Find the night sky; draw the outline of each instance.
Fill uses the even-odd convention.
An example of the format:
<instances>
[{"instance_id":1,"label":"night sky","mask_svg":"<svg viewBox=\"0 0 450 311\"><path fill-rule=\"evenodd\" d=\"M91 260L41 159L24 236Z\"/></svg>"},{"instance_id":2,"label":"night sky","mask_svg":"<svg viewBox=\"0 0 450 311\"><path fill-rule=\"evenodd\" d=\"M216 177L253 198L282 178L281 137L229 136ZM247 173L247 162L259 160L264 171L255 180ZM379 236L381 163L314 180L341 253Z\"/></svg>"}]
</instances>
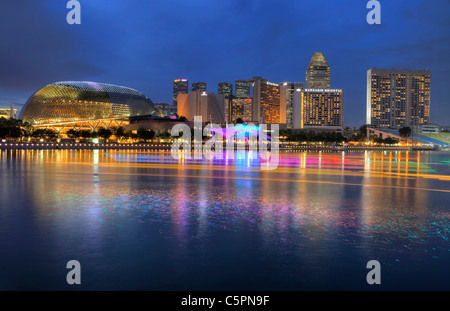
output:
<instances>
[{"instance_id":1,"label":"night sky","mask_svg":"<svg viewBox=\"0 0 450 311\"><path fill-rule=\"evenodd\" d=\"M431 123L450 126L450 68L448 58L450 54L450 0L380 0L382 13L381 25L368 25L366 21L367 10L365 0L182 0L81 0L81 25L70 25L66 23L67 0L2 0L0 4L0 105L22 104L38 89L52 82L74 80L103 82L132 87L142 92L155 102L172 102L172 81L177 78L189 78L189 83L206 80L208 91L217 93L217 82L261 76L273 82L304 82L306 69L314 51L323 52L331 68L331 87L344 89L345 95L344 126L359 126L365 123L366 87L366 71L371 68L431 69Z\"/></svg>"}]
</instances>

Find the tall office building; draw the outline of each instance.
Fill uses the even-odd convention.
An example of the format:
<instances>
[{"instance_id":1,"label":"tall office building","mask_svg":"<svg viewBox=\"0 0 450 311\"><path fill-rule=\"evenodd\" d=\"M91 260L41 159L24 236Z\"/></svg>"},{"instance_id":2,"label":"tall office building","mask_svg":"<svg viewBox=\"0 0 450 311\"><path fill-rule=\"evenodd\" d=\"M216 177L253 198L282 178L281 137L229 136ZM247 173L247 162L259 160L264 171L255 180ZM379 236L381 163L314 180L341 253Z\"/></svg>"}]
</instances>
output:
<instances>
[{"instance_id":1,"label":"tall office building","mask_svg":"<svg viewBox=\"0 0 450 311\"><path fill-rule=\"evenodd\" d=\"M330 88L330 67L327 61L322 52L315 52L312 57L306 72L306 88L310 89L313 88Z\"/></svg>"},{"instance_id":2,"label":"tall office building","mask_svg":"<svg viewBox=\"0 0 450 311\"><path fill-rule=\"evenodd\" d=\"M192 91L187 94L178 94L178 100L177 115L186 117L190 121L194 121L194 116L201 116L203 122L207 122L212 121L213 123L220 124L225 122L225 116L224 112L225 102L224 103L225 98L223 94L215 94L204 91Z\"/></svg>"},{"instance_id":3,"label":"tall office building","mask_svg":"<svg viewBox=\"0 0 450 311\"><path fill-rule=\"evenodd\" d=\"M193 84L192 82L192 87L191 91L206 91L206 82L194 82Z\"/></svg>"},{"instance_id":4,"label":"tall office building","mask_svg":"<svg viewBox=\"0 0 450 311\"><path fill-rule=\"evenodd\" d=\"M300 101L301 97L299 96L294 98L295 91L300 90L304 88L304 83L296 82L293 83L289 82L285 82L280 84L280 123L286 123L286 127L291 130L292 126L292 120L293 106L294 100Z\"/></svg>"},{"instance_id":5,"label":"tall office building","mask_svg":"<svg viewBox=\"0 0 450 311\"><path fill-rule=\"evenodd\" d=\"M330 89L330 67L322 52L315 52L312 57L306 72L306 79L305 88L296 87L293 91L292 107L292 129L329 130L338 132L342 132L343 123L344 93L342 89Z\"/></svg>"},{"instance_id":6,"label":"tall office building","mask_svg":"<svg viewBox=\"0 0 450 311\"><path fill-rule=\"evenodd\" d=\"M248 80L253 87L252 113L252 117L253 121L260 123L265 123L269 124L274 123L280 123L281 118L280 103L280 91L278 83L274 83L260 77L254 77Z\"/></svg>"},{"instance_id":7,"label":"tall office building","mask_svg":"<svg viewBox=\"0 0 450 311\"><path fill-rule=\"evenodd\" d=\"M245 122L249 122L252 121L252 98L240 98L232 97L226 105L226 122L229 123L233 122L240 118Z\"/></svg>"},{"instance_id":8,"label":"tall office building","mask_svg":"<svg viewBox=\"0 0 450 311\"><path fill-rule=\"evenodd\" d=\"M320 127L322 128L326 127L342 131L343 123L344 94L342 89L307 89L295 90L295 97L301 96L301 100L295 100L293 107L293 128L298 129L312 129Z\"/></svg>"},{"instance_id":9,"label":"tall office building","mask_svg":"<svg viewBox=\"0 0 450 311\"><path fill-rule=\"evenodd\" d=\"M251 98L250 89L251 91L251 86L249 82L245 80L236 80L235 83L235 94L236 98Z\"/></svg>"},{"instance_id":10,"label":"tall office building","mask_svg":"<svg viewBox=\"0 0 450 311\"><path fill-rule=\"evenodd\" d=\"M401 128L407 126L412 128L424 125L428 125L430 121L430 70L382 69L371 68L367 72L367 84L366 123L381 128Z\"/></svg>"},{"instance_id":11,"label":"tall office building","mask_svg":"<svg viewBox=\"0 0 450 311\"><path fill-rule=\"evenodd\" d=\"M177 105L177 98L178 94L187 94L188 92L188 80L186 79L178 79L173 81L173 105L176 109Z\"/></svg>"},{"instance_id":12,"label":"tall office building","mask_svg":"<svg viewBox=\"0 0 450 311\"><path fill-rule=\"evenodd\" d=\"M231 83L225 82L219 82L218 85L218 94L224 94L226 99L233 95L233 86Z\"/></svg>"}]
</instances>

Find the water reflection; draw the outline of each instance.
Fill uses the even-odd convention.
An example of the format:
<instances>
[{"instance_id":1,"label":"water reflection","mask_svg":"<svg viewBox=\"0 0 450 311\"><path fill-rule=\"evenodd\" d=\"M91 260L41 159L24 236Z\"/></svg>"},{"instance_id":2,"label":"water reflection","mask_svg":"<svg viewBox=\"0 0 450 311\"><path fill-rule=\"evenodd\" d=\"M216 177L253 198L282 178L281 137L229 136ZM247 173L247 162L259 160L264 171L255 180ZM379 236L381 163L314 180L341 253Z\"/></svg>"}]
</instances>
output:
<instances>
[{"instance_id":1,"label":"water reflection","mask_svg":"<svg viewBox=\"0 0 450 311\"><path fill-rule=\"evenodd\" d=\"M0 246L9 245L4 236L15 234L27 219L30 232L37 246L56 260L81 252L88 254L87 260L95 265L105 260L111 263L102 268L104 280L115 269L136 269L145 265L144 272L153 277L163 272L170 274L167 283L160 283L168 289L191 288L196 284L197 288L219 288L220 280L240 281L243 287L256 285L267 289L276 284L284 288L334 288L339 282L337 272L346 269L356 274L355 261L375 258L387 264L394 264L406 257L417 258L414 264L444 266L449 258L449 167L449 154L416 152L312 153L307 152L280 154L279 168L271 171L260 170L258 157L244 153L232 158L225 156L223 160L173 159L169 152L145 151L2 151L0 155L1 213L2 236ZM135 288L154 288L145 282ZM206 272L192 279L199 269ZM148 266L145 262L153 262L159 266ZM18 224L14 228L7 222Z\"/></svg>"}]
</instances>

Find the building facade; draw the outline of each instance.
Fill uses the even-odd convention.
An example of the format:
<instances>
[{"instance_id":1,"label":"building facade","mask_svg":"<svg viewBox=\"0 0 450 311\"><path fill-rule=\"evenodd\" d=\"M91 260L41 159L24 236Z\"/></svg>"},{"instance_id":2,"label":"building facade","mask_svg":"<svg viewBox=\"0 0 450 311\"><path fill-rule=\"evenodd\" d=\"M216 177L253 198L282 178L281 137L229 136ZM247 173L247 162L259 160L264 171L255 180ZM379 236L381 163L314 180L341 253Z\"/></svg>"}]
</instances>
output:
<instances>
[{"instance_id":1,"label":"building facade","mask_svg":"<svg viewBox=\"0 0 450 311\"><path fill-rule=\"evenodd\" d=\"M206 91L206 82L194 82L193 84L192 82L192 87L191 91L202 91L200 92Z\"/></svg>"},{"instance_id":2,"label":"building facade","mask_svg":"<svg viewBox=\"0 0 450 311\"><path fill-rule=\"evenodd\" d=\"M264 123L271 124L281 123L280 96L280 91L278 83L274 83L260 77L254 77L248 80L251 84L253 88L252 113L252 121L260 123Z\"/></svg>"},{"instance_id":3,"label":"building facade","mask_svg":"<svg viewBox=\"0 0 450 311\"><path fill-rule=\"evenodd\" d=\"M307 89L296 90L294 94L295 97L301 96L301 100L294 101L293 110L293 129L312 129L320 127L336 128L337 130L342 131L344 117L343 113L344 107L344 94L342 89Z\"/></svg>"},{"instance_id":4,"label":"building facade","mask_svg":"<svg viewBox=\"0 0 450 311\"><path fill-rule=\"evenodd\" d=\"M234 97L230 99L229 104L228 112L226 117L227 123L231 123L235 121L239 118L243 120L244 122L248 122L252 121L252 99L250 98L234 98Z\"/></svg>"},{"instance_id":5,"label":"building facade","mask_svg":"<svg viewBox=\"0 0 450 311\"><path fill-rule=\"evenodd\" d=\"M246 80L235 80L235 96L238 98L251 98L251 84Z\"/></svg>"},{"instance_id":6,"label":"building facade","mask_svg":"<svg viewBox=\"0 0 450 311\"><path fill-rule=\"evenodd\" d=\"M222 124L225 123L225 114L224 110L225 106L225 98L223 94L215 94L202 91L192 91L187 94L178 94L178 101L177 112L179 116L184 116L190 121L194 121L194 116L201 116L203 122L210 122L218 124Z\"/></svg>"},{"instance_id":7,"label":"building facade","mask_svg":"<svg viewBox=\"0 0 450 311\"><path fill-rule=\"evenodd\" d=\"M286 128L291 130L293 119L293 106L294 100L301 101L301 96L294 97L295 91L304 89L304 83L298 82L284 82L280 84L280 123L286 123Z\"/></svg>"},{"instance_id":8,"label":"building facade","mask_svg":"<svg viewBox=\"0 0 450 311\"><path fill-rule=\"evenodd\" d=\"M163 116L166 117L170 115L170 109L171 105L168 103L154 103L155 107L160 110Z\"/></svg>"},{"instance_id":9,"label":"building facade","mask_svg":"<svg viewBox=\"0 0 450 311\"><path fill-rule=\"evenodd\" d=\"M430 70L424 70L381 69L372 68L367 71L367 84L366 123L379 128L392 129L396 129L408 126L412 128L430 124Z\"/></svg>"},{"instance_id":10,"label":"building facade","mask_svg":"<svg viewBox=\"0 0 450 311\"><path fill-rule=\"evenodd\" d=\"M186 94L189 92L188 88L189 90L188 80L186 79L177 79L173 81L173 105L176 109L177 105L177 98L178 94Z\"/></svg>"},{"instance_id":11,"label":"building facade","mask_svg":"<svg viewBox=\"0 0 450 311\"><path fill-rule=\"evenodd\" d=\"M315 52L312 57L306 72L306 80L305 87L309 89L316 88L322 89L325 88L330 88L330 67L323 53L321 52Z\"/></svg>"},{"instance_id":12,"label":"building facade","mask_svg":"<svg viewBox=\"0 0 450 311\"><path fill-rule=\"evenodd\" d=\"M222 94L225 95L225 98L229 98L229 97L233 96L233 85L232 83L224 82L219 82L218 85L218 94Z\"/></svg>"},{"instance_id":13,"label":"building facade","mask_svg":"<svg viewBox=\"0 0 450 311\"><path fill-rule=\"evenodd\" d=\"M1 108L0 106L0 118L13 119L15 119L17 114L17 110L18 109L14 108L14 104L10 104L10 108Z\"/></svg>"},{"instance_id":14,"label":"building facade","mask_svg":"<svg viewBox=\"0 0 450 311\"><path fill-rule=\"evenodd\" d=\"M29 122L33 125L42 124L72 122L80 122L89 120L119 118L124 117L146 115L151 115L162 117L162 113L156 108L149 98L136 90L125 87L103 83L74 81L67 81L65 82L59 82L48 85L42 88L32 95L21 111L18 119Z\"/></svg>"}]
</instances>

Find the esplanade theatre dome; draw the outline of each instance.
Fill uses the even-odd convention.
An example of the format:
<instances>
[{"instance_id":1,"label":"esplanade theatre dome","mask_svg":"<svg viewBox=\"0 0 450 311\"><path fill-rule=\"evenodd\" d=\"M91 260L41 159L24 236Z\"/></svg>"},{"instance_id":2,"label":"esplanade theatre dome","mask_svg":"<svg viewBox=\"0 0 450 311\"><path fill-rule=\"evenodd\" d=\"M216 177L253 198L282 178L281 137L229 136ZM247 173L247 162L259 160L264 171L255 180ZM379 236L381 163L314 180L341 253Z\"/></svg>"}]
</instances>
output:
<instances>
[{"instance_id":1,"label":"esplanade theatre dome","mask_svg":"<svg viewBox=\"0 0 450 311\"><path fill-rule=\"evenodd\" d=\"M50 84L42 88L32 95L26 103L21 112L18 118L24 121L28 121L32 124L40 124L64 122L71 122L87 120L104 119L119 117L137 116L148 115L163 116L160 110L156 108L150 99L143 94L131 88L103 83L91 82L68 81L66 82L58 82Z\"/></svg>"}]
</instances>

